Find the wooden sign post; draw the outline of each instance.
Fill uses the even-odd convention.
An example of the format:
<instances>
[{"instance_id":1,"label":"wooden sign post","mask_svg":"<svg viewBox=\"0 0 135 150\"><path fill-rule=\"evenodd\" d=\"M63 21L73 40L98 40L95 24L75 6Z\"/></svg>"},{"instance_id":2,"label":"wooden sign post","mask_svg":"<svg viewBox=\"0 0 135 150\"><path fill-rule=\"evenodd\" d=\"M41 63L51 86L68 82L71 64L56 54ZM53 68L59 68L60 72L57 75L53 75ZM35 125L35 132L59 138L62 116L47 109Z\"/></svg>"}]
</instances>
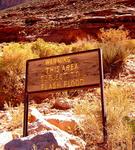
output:
<instances>
[{"instance_id":1,"label":"wooden sign post","mask_svg":"<svg viewBox=\"0 0 135 150\"><path fill-rule=\"evenodd\" d=\"M91 50L74 53L48 57L47 58L43 58L28 60L26 64L26 73L25 92L24 113L24 126L23 135L26 136L28 135L28 110L29 94L43 92L57 91L75 89L87 87L101 87L101 95L102 113L103 129L104 141L105 143L107 139L107 135L106 114L106 110L104 97L104 93L103 72L103 67L101 50L99 49L93 49L95 50Z\"/></svg>"}]
</instances>

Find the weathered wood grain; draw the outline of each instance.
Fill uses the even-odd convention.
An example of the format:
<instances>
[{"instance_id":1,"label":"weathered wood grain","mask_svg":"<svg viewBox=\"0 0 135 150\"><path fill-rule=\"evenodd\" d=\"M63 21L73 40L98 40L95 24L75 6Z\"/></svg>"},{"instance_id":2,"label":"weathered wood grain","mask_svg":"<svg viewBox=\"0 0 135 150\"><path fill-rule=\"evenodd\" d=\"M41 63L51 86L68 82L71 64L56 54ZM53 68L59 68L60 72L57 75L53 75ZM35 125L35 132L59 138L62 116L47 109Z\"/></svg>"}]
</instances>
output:
<instances>
[{"instance_id":1,"label":"weathered wood grain","mask_svg":"<svg viewBox=\"0 0 135 150\"><path fill-rule=\"evenodd\" d=\"M45 91L55 89L64 89L73 87L86 86L100 85L100 80L99 55L99 51L98 49L94 51L89 51L82 53L72 54L56 57L54 57L42 59L28 61L27 70L27 92Z\"/></svg>"}]
</instances>

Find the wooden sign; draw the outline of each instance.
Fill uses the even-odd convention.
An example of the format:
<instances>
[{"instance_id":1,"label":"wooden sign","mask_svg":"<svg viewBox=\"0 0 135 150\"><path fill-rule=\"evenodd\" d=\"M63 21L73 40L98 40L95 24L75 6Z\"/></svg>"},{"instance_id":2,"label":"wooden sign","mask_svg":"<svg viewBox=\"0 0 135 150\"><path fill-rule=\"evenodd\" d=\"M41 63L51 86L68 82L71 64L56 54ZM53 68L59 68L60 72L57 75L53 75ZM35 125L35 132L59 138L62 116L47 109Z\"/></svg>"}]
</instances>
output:
<instances>
[{"instance_id":1,"label":"wooden sign","mask_svg":"<svg viewBox=\"0 0 135 150\"><path fill-rule=\"evenodd\" d=\"M104 142L106 142L107 137L106 116L106 111L104 99L104 91L103 74L102 51L99 49L93 49L95 50L91 50L74 53L48 57L47 58L43 58L28 60L26 64L26 71L25 92L24 113L24 128L23 135L26 136L28 135L28 110L29 94L34 93L53 91L75 89L75 88L92 87L101 87L101 100L102 112L103 128Z\"/></svg>"},{"instance_id":2,"label":"wooden sign","mask_svg":"<svg viewBox=\"0 0 135 150\"><path fill-rule=\"evenodd\" d=\"M27 63L27 92L33 92L53 90L70 88L86 86L99 86L100 82L99 59L99 51L95 50L90 50L92 51L87 51L80 53L64 55L56 57L54 57L39 59L29 60Z\"/></svg>"}]
</instances>

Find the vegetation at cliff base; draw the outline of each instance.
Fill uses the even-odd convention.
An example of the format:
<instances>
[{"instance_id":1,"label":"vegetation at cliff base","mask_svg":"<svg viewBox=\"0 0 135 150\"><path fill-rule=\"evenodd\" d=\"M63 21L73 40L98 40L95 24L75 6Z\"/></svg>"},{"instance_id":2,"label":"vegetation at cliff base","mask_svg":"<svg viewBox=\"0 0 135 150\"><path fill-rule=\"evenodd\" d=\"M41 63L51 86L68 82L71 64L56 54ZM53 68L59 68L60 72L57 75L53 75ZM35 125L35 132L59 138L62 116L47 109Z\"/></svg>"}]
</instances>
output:
<instances>
[{"instance_id":1,"label":"vegetation at cliff base","mask_svg":"<svg viewBox=\"0 0 135 150\"><path fill-rule=\"evenodd\" d=\"M11 130L20 126L22 119L22 113L21 115L17 112L23 112L22 104L24 97L24 84L25 78L26 62L28 59L39 58L63 54L94 49L101 48L103 52L103 61L105 77L105 94L107 105L107 113L108 141L108 146L110 150L115 150L119 148L124 149L131 150L132 146L132 140L135 133L134 119L130 116L134 111L135 107L134 94L134 82L129 86L128 81L124 80L120 81L119 75L122 74L124 68L130 55L135 55L135 40L130 38L128 32L120 29L100 29L99 40L89 39L79 40L74 43L67 45L64 43L59 43L47 42L40 38L33 42L15 43L16 42L8 43L4 43L0 44L0 104L0 108L8 110L11 115L12 113L12 123L8 125ZM79 131L84 133L80 135L90 146L95 145L102 139L102 128L101 111L100 94L99 89L93 89L93 91L83 91L83 94L78 91L77 95L81 94L81 100L74 103L72 110L74 114L83 115L85 116L85 120L80 123ZM84 96L90 93L94 93L94 98L93 96L90 101L89 98ZM20 107L17 107L15 113L13 106L17 106L20 105ZM114 85L111 83L116 81L117 85ZM69 96L67 92L67 97Z\"/></svg>"}]
</instances>

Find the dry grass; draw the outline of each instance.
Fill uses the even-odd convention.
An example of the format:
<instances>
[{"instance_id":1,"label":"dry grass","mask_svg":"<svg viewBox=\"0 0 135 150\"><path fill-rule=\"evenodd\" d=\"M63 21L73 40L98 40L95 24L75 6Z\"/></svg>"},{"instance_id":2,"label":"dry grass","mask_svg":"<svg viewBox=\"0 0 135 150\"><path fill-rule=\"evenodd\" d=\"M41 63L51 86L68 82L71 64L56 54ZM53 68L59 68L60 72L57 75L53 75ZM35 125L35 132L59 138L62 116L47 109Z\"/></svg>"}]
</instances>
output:
<instances>
[{"instance_id":1,"label":"dry grass","mask_svg":"<svg viewBox=\"0 0 135 150\"><path fill-rule=\"evenodd\" d=\"M120 71L130 53L129 47L125 45L125 43L128 39L129 41L128 32L129 31L124 31L120 29L114 30L116 29L109 29L107 30L101 29L101 33L99 35L100 40L101 38L101 42L97 43L97 46L101 48L103 51L103 56L104 72L106 73L110 73L112 75L117 75Z\"/></svg>"},{"instance_id":2,"label":"dry grass","mask_svg":"<svg viewBox=\"0 0 135 150\"><path fill-rule=\"evenodd\" d=\"M133 111L134 107L134 104L133 99L131 99L133 91L130 88L116 87L111 86L105 90L105 93L107 101L107 122L109 138L108 139L108 146L110 150L117 150L120 148L123 150L122 148L126 146L128 149L126 150L131 150L132 144L132 138L133 134L132 129L125 120L125 118L129 113ZM102 137L102 130L101 117L101 113L100 108L101 110L100 102L99 100L95 100L91 102L90 103L87 99L82 101L81 101L74 106L74 112L77 114L82 115L82 114L86 116L86 117L85 121L80 123L80 128L85 132L83 133L88 135L86 140L89 146L90 145L94 145L99 142Z\"/></svg>"},{"instance_id":3,"label":"dry grass","mask_svg":"<svg viewBox=\"0 0 135 150\"><path fill-rule=\"evenodd\" d=\"M117 42L129 39L129 35L128 37L129 34L127 30L117 29L109 28L111 29L104 30L106 29L101 29L100 31L99 38L100 38L102 42Z\"/></svg>"},{"instance_id":4,"label":"dry grass","mask_svg":"<svg viewBox=\"0 0 135 150\"><path fill-rule=\"evenodd\" d=\"M37 57L36 55L32 53L30 44L22 44L16 43L12 43L4 47L2 56L0 59L0 86L1 92L2 92L4 97L4 101L8 103L10 102L15 105L21 102L22 101L24 85L24 77L26 60ZM3 104L1 101L0 106L4 105Z\"/></svg>"},{"instance_id":5,"label":"dry grass","mask_svg":"<svg viewBox=\"0 0 135 150\"><path fill-rule=\"evenodd\" d=\"M129 50L131 54L135 54L135 39L129 39L131 40L126 40L124 44L127 50L128 49Z\"/></svg>"},{"instance_id":6,"label":"dry grass","mask_svg":"<svg viewBox=\"0 0 135 150\"><path fill-rule=\"evenodd\" d=\"M85 100L80 101L80 102L75 104L74 109L75 114L80 115L84 115L86 119L85 118L84 122L81 122L80 125L81 130L83 130L83 134L84 134L89 137L85 139L87 143L91 144L95 144L94 145L101 141L102 137L102 131L101 133L102 127L101 112L100 102L98 101L89 102L86 98Z\"/></svg>"},{"instance_id":7,"label":"dry grass","mask_svg":"<svg viewBox=\"0 0 135 150\"><path fill-rule=\"evenodd\" d=\"M74 52L82 51L87 50L89 50L97 48L97 41L95 40L87 39L79 40L78 38L78 41L74 43L73 43L70 45L68 46L71 47L71 51Z\"/></svg>"},{"instance_id":8,"label":"dry grass","mask_svg":"<svg viewBox=\"0 0 135 150\"><path fill-rule=\"evenodd\" d=\"M23 122L24 108L22 102L19 106L18 104L18 107L13 107L12 105L6 104L5 103L5 108L7 112L8 116L7 114L7 117L5 121L9 122L9 121L11 122L7 125L7 129L11 131L17 129L18 128L22 128L23 124Z\"/></svg>"},{"instance_id":9,"label":"dry grass","mask_svg":"<svg viewBox=\"0 0 135 150\"><path fill-rule=\"evenodd\" d=\"M128 87L124 87L110 86L105 90L105 94L107 101L107 119L108 133L109 137L108 142L109 150L124 150L124 148L129 148L126 150L131 150L132 144L132 138L133 134L131 126L130 126L126 120L126 118L129 114L130 112L134 111L134 107L135 107L132 95L133 93L132 88ZM99 100L95 98L95 99L90 101L87 99L82 100L77 102L74 107L74 113L78 115L84 115L86 119L82 122L80 124L80 128L83 132L82 135L85 135L85 139L88 145L95 145L100 142L101 142L102 138L102 130L101 109L101 105ZM5 105L5 107L7 111L10 115L10 124L6 127L10 130L13 130L22 127L23 113L23 105L21 104L20 106L15 108L11 106ZM97 95L99 92L99 90L97 90Z\"/></svg>"},{"instance_id":10,"label":"dry grass","mask_svg":"<svg viewBox=\"0 0 135 150\"><path fill-rule=\"evenodd\" d=\"M107 89L105 93L107 101L107 108L108 118L109 144L112 149L113 150L115 150L117 146L121 146L121 147L125 145L125 143L128 148L128 150L130 150L132 146L132 138L133 134L132 129L127 123L125 120L125 117L129 115L134 109L134 105L135 105L132 98L133 91L132 90L130 87L124 87L126 88L114 86L108 89Z\"/></svg>"}]
</instances>

